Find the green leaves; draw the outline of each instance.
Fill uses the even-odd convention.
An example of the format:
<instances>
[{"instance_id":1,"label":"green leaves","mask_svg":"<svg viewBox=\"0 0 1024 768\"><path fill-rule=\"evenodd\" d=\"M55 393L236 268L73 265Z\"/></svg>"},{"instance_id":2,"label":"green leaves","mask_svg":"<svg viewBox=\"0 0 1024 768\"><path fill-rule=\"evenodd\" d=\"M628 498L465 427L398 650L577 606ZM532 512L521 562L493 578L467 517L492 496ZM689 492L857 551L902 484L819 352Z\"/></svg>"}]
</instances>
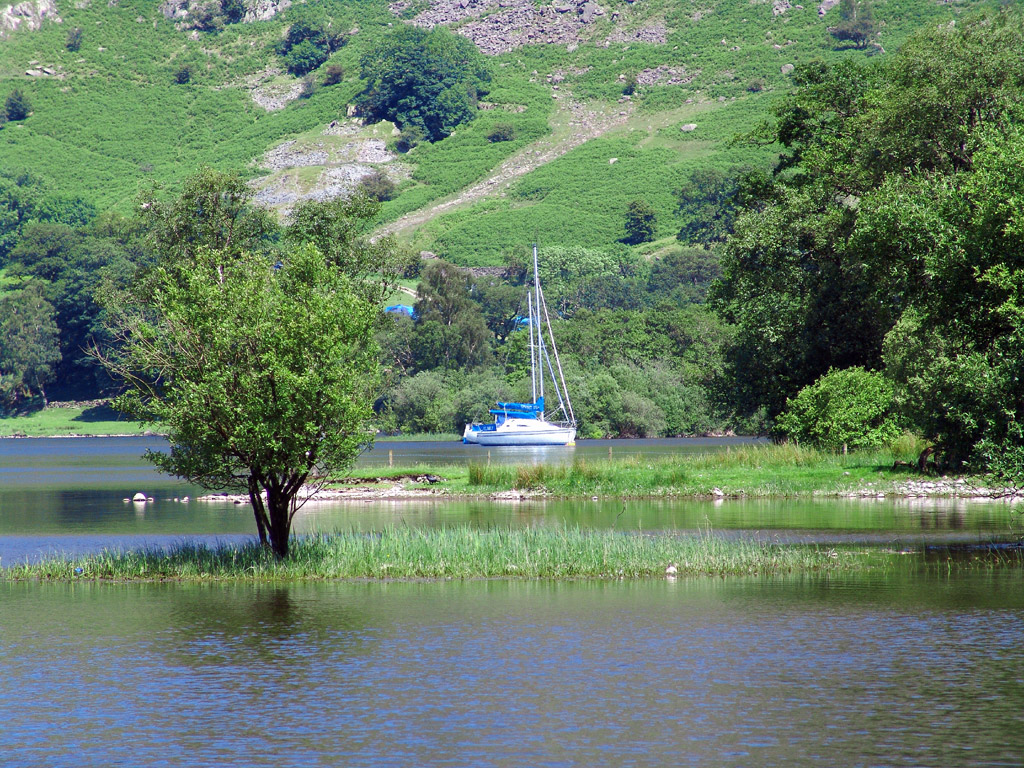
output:
<instances>
[{"instance_id":1,"label":"green leaves","mask_svg":"<svg viewBox=\"0 0 1024 768\"><path fill-rule=\"evenodd\" d=\"M484 363L490 357L490 332L480 307L470 296L472 275L444 261L434 261L424 269L415 308L417 318L412 340L412 350L420 367L426 369L434 368L457 369L474 368Z\"/></svg>"},{"instance_id":2,"label":"green leaves","mask_svg":"<svg viewBox=\"0 0 1024 768\"><path fill-rule=\"evenodd\" d=\"M638 199L630 202L627 207L625 218L625 227L626 235L622 242L630 244L638 244L655 240L656 224L656 211L644 201Z\"/></svg>"},{"instance_id":3,"label":"green leaves","mask_svg":"<svg viewBox=\"0 0 1024 768\"><path fill-rule=\"evenodd\" d=\"M119 346L103 363L128 386L114 404L137 420L155 423L168 434L171 452L148 454L160 469L209 488L248 489L260 536L280 556L286 554L296 496L309 476L346 469L372 437L373 405L379 386L378 348L373 338L381 290L367 282L372 275L390 270L392 251L390 242L367 247L354 237L355 223L329 220L353 211L329 209L316 211L324 232L349 232L351 236L322 253L314 226L307 238L299 228L290 231L292 248L270 256L244 247L265 242L261 219L246 206L246 195L211 172L197 178L179 201L154 213L159 241L178 231L186 236L178 253L169 252L130 292L111 297L107 307Z\"/></svg>"},{"instance_id":4,"label":"green leaves","mask_svg":"<svg viewBox=\"0 0 1024 768\"><path fill-rule=\"evenodd\" d=\"M157 254L167 260L193 255L202 247L222 251L228 255L243 250L255 251L266 250L270 240L277 232L276 224L267 212L251 205L252 191L240 176L204 167L186 181L182 193L171 202L158 201L152 193L141 204L142 215Z\"/></svg>"},{"instance_id":5,"label":"green leaves","mask_svg":"<svg viewBox=\"0 0 1024 768\"><path fill-rule=\"evenodd\" d=\"M831 370L812 385L805 388L787 402L788 409L777 419L777 427L784 434L799 441L831 449L846 448L879 448L898 438L901 431L894 405L894 387L880 373L854 367L843 370Z\"/></svg>"},{"instance_id":6,"label":"green leaves","mask_svg":"<svg viewBox=\"0 0 1024 768\"><path fill-rule=\"evenodd\" d=\"M62 359L58 345L58 330L54 318L54 308L44 297L41 283L32 280L23 289L0 293L0 412L17 407L24 398L38 394L42 395L45 403L45 384L52 374L54 366Z\"/></svg>"},{"instance_id":7,"label":"green leaves","mask_svg":"<svg viewBox=\"0 0 1024 768\"><path fill-rule=\"evenodd\" d=\"M4 113L7 121L18 121L25 120L31 113L31 105L26 95L19 89L15 89L6 97Z\"/></svg>"},{"instance_id":8,"label":"green leaves","mask_svg":"<svg viewBox=\"0 0 1024 768\"><path fill-rule=\"evenodd\" d=\"M737 345L729 353L736 403L745 411L768 407L786 433L834 444L833 433L860 440L830 415L824 375L830 369L885 367L901 410L937 447L950 467L981 460L978 445L1014 446L1024 414L1024 386L1016 360L1024 358L1019 342L1024 335L1024 272L1022 210L1024 179L1019 105L1024 97L1024 18L1018 10L1006 9L921 32L889 60L873 67L813 64L798 68L793 80L799 88L778 107L772 135L786 148L771 187L765 187L740 214L723 255L723 280L712 296L717 307L739 326ZM856 14L854 3L847 3L847 16Z\"/></svg>"},{"instance_id":9,"label":"green leaves","mask_svg":"<svg viewBox=\"0 0 1024 768\"><path fill-rule=\"evenodd\" d=\"M120 313L119 326L125 347L111 366L132 384L132 392L116 400L132 417L159 423L171 442L171 454L150 456L161 469L211 488L239 487L251 478L265 488L302 482L315 467L344 469L370 437L368 429L377 381L377 352L371 336L377 309L353 292L350 280L330 267L323 255L309 246L293 251L278 270L260 256L244 253L225 263L221 252L201 251L192 269L157 269L147 312L157 319L158 334L147 333L139 307Z\"/></svg>"},{"instance_id":10,"label":"green leaves","mask_svg":"<svg viewBox=\"0 0 1024 768\"><path fill-rule=\"evenodd\" d=\"M485 93L490 77L482 55L468 39L458 36L439 26L428 32L415 27L400 26L361 58L361 75L367 82L367 88L357 101L360 108L374 120L392 120L404 131L413 128L421 129L432 142L448 136L458 125L475 118L477 98Z\"/></svg>"}]
</instances>

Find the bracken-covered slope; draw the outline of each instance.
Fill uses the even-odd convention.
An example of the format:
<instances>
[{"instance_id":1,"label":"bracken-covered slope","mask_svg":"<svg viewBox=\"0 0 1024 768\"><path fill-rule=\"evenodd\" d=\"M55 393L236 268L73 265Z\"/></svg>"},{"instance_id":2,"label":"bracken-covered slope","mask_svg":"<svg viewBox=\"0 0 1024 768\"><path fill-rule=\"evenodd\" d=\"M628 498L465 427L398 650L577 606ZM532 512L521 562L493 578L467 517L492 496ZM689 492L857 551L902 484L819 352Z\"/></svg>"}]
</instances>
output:
<instances>
[{"instance_id":1,"label":"bracken-covered slope","mask_svg":"<svg viewBox=\"0 0 1024 768\"><path fill-rule=\"evenodd\" d=\"M124 211L155 185L171 191L201 164L239 170L251 177L259 201L284 213L300 198L346 195L362 177L378 169L398 185L399 195L384 207L379 228L463 264L499 264L504 251L534 239L550 244L613 247L622 236L626 206L642 199L657 211L657 237L668 242L676 231L674 192L694 168L768 162L771 149L727 142L762 121L773 97L787 88L792 66L816 58L884 56L921 25L947 23L984 3L974 0L875 0L871 4L877 33L865 48L843 47L827 32L839 19L833 0L804 6L784 0L504 0L336 0L315 3L330 17L332 33L345 42L308 80L288 75L275 47L303 5L287 0L244 0L226 17L222 0L31 0L0 9L0 101L17 88L29 99L31 114L0 129L0 171L32 173L63 194ZM478 117L442 141L398 154L392 124L364 125L349 107L364 85L359 78L359 57L399 24L444 25L472 40L487 57L493 77L490 91L478 105ZM513 139L492 143L487 137L499 123L513 126ZM333 65L345 70L338 83L324 86L326 68Z\"/></svg>"}]
</instances>

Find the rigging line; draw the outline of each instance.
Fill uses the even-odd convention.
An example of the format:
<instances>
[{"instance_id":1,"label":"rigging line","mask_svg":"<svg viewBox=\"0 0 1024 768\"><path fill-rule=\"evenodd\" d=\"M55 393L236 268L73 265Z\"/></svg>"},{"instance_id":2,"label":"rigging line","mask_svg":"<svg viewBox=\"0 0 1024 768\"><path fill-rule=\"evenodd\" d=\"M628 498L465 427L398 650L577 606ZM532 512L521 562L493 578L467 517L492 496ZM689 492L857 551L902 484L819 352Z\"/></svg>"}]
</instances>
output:
<instances>
[{"instance_id":1,"label":"rigging line","mask_svg":"<svg viewBox=\"0 0 1024 768\"><path fill-rule=\"evenodd\" d=\"M559 388L557 380L555 376L555 372L551 364L550 358L545 349L544 356L547 363L548 369L551 374L554 387L561 411L566 418L570 418L570 413L563 401L562 392Z\"/></svg>"},{"instance_id":2,"label":"rigging line","mask_svg":"<svg viewBox=\"0 0 1024 768\"><path fill-rule=\"evenodd\" d=\"M543 306L544 315L546 320L552 347L557 367L562 389L564 390L566 402L568 406L568 416L571 423L575 426L575 419L567 386L566 385L564 375L560 361L547 307L545 300ZM554 379L554 373L552 375Z\"/></svg>"},{"instance_id":3,"label":"rigging line","mask_svg":"<svg viewBox=\"0 0 1024 768\"><path fill-rule=\"evenodd\" d=\"M568 393L563 381L561 390L559 387L558 379L556 375L546 348L544 348L544 355L552 380L561 411L566 418L572 420L571 411L571 404L567 409L566 404L563 400L563 390L565 390L565 400L568 401ZM556 362L558 362L557 351L555 351Z\"/></svg>"}]
</instances>

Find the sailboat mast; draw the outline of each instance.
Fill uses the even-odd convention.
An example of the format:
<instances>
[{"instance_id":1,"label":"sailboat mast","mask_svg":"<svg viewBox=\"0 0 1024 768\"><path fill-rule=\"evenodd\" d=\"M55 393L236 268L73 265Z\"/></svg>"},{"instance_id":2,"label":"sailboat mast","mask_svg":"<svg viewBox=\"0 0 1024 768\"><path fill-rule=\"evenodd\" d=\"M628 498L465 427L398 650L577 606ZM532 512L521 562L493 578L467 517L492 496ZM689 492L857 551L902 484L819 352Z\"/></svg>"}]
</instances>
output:
<instances>
[{"instance_id":1,"label":"sailboat mast","mask_svg":"<svg viewBox=\"0 0 1024 768\"><path fill-rule=\"evenodd\" d=\"M528 301L528 315L529 345L531 361L531 391L533 402L536 402L537 397L536 388L536 370L534 340L534 320L533 313L532 294L528 291L527 295Z\"/></svg>"},{"instance_id":2,"label":"sailboat mast","mask_svg":"<svg viewBox=\"0 0 1024 768\"><path fill-rule=\"evenodd\" d=\"M543 361L541 358L543 351L543 343L541 334L540 315L541 300L540 293L538 261L538 248L536 242L533 245L533 263L535 296L534 305L537 315L537 327L538 357L540 364L540 370L538 375L539 395L543 399L544 391ZM533 317L531 314L531 325L533 321Z\"/></svg>"}]
</instances>

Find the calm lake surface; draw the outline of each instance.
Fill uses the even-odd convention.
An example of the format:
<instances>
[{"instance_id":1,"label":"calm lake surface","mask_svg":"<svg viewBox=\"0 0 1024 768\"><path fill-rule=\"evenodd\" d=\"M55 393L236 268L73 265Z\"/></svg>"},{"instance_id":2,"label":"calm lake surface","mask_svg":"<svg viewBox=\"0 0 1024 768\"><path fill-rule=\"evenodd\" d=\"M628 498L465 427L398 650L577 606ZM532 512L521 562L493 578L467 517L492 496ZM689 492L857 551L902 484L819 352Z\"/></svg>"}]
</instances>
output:
<instances>
[{"instance_id":1,"label":"calm lake surface","mask_svg":"<svg viewBox=\"0 0 1024 768\"><path fill-rule=\"evenodd\" d=\"M939 576L908 561L906 568L882 575L588 582L504 581L297 584L268 586L149 584L0 584L0 766L820 766L1024 766L1024 574L1017 570ZM0 564L111 547L164 546L183 540L251 540L252 515L245 506L172 501L196 490L155 474L137 455L163 441L144 438L0 441ZM557 525L650 530L711 530L721 535L876 544L1007 540L1020 528L1020 509L1006 504L832 500L819 502L457 503L322 504L304 509L298 527L304 531L407 525ZM653 441L650 451L717 450L719 446ZM384 462L408 463L396 444L381 444ZM145 506L121 502L139 489L158 499ZM648 447L615 441L615 456ZM412 444L409 451L442 451L445 444Z\"/></svg>"}]
</instances>

